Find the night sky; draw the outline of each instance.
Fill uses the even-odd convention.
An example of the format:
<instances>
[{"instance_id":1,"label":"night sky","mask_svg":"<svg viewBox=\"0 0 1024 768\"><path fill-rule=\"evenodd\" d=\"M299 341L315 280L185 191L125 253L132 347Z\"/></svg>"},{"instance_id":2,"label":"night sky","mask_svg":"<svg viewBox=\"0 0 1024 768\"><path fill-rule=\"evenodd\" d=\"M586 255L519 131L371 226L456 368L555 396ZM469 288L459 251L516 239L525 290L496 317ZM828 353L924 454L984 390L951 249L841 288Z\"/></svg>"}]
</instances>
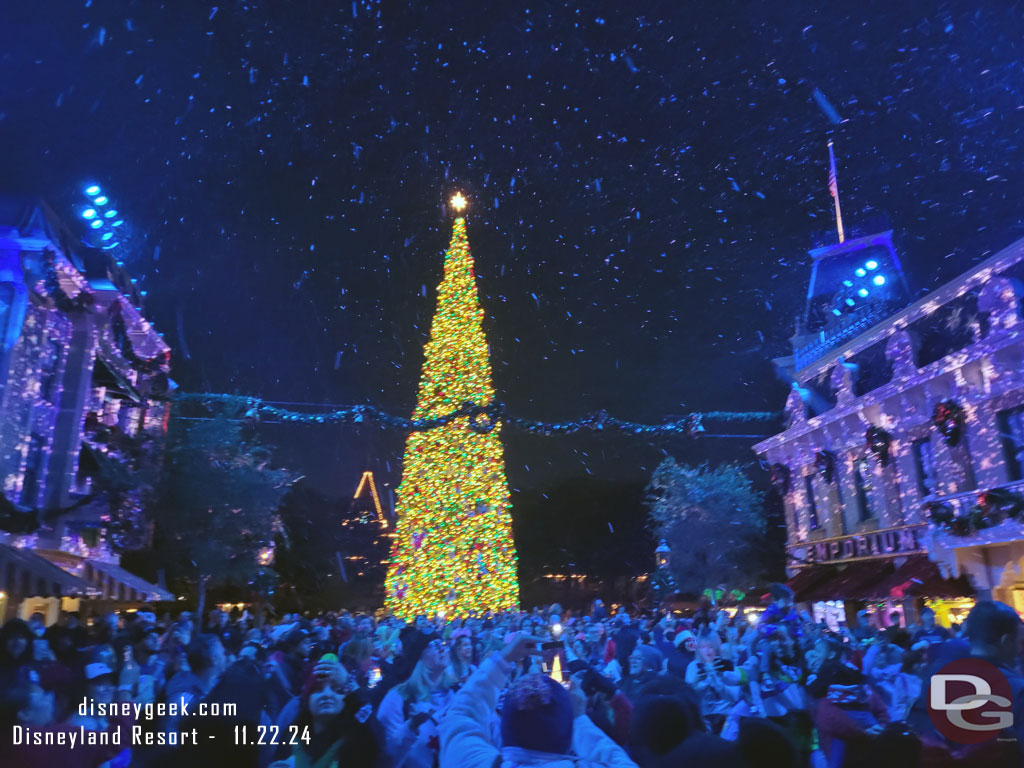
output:
<instances>
[{"instance_id":1,"label":"night sky","mask_svg":"<svg viewBox=\"0 0 1024 768\"><path fill-rule=\"evenodd\" d=\"M84 183L100 183L132 227L121 257L148 291L146 311L174 349L173 376L185 391L239 392L277 401L371 403L407 416L411 411L451 219L444 202L458 188L470 198L469 229L499 394L517 416L567 420L601 408L623 418L652 421L694 410L776 410L784 404L785 386L773 379L769 358L784 354L808 276L806 250L835 238L827 186L827 138L836 142L844 217L853 234L892 226L914 291L933 287L1021 236L1024 10L1020 3L861 2L856 4L780 2L331 2L308 0L229 2L79 0L75 2L10 3L0 39L0 188L46 196L74 225ZM507 433L509 484L532 494L581 479L641 484L664 450L688 460L734 456L750 462L749 442L522 437ZM349 495L366 467L397 483L402 437L375 428L266 426L265 437L281 446L277 454L326 492Z\"/></svg>"}]
</instances>

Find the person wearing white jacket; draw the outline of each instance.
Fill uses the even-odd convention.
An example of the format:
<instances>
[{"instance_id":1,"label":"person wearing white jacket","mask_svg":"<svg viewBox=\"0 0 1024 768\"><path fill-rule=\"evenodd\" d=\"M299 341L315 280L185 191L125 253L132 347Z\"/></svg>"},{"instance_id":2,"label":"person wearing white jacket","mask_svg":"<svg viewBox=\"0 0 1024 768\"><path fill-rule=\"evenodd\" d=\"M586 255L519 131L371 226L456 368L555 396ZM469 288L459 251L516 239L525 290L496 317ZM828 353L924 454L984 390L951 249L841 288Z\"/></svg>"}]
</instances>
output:
<instances>
[{"instance_id":1,"label":"person wearing white jacket","mask_svg":"<svg viewBox=\"0 0 1024 768\"><path fill-rule=\"evenodd\" d=\"M586 699L579 682L573 681L570 693L546 676L534 673L518 678L504 694L501 716L501 735L503 743L500 748L492 741L490 723L498 704L498 699L518 661L536 651L538 638L518 634L501 651L487 659L456 695L440 725L441 741L441 768L524 768L531 765L549 768L637 768L635 763L585 715Z\"/></svg>"}]
</instances>

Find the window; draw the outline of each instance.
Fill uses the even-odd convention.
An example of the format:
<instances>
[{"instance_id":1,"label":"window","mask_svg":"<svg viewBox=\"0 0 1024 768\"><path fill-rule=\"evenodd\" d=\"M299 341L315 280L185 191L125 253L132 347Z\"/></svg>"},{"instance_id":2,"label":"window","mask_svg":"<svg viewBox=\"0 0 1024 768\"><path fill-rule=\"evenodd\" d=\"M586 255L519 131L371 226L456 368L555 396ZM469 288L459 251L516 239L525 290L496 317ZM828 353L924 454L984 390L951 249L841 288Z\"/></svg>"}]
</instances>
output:
<instances>
[{"instance_id":1,"label":"window","mask_svg":"<svg viewBox=\"0 0 1024 768\"><path fill-rule=\"evenodd\" d=\"M1009 479L1014 480L1024 479L1024 472L1022 468L1024 464L1024 407L1019 407L1014 409L1002 411L997 414L997 418Z\"/></svg>"},{"instance_id":2,"label":"window","mask_svg":"<svg viewBox=\"0 0 1024 768\"><path fill-rule=\"evenodd\" d=\"M872 490L870 468L866 459L860 459L854 463L854 477L859 517L860 521L866 521L874 517L869 498L869 492Z\"/></svg>"},{"instance_id":3,"label":"window","mask_svg":"<svg viewBox=\"0 0 1024 768\"><path fill-rule=\"evenodd\" d=\"M820 527L816 505L813 477L809 475L804 477L805 485L805 489L808 502L808 513L810 530L816 530Z\"/></svg>"},{"instance_id":4,"label":"window","mask_svg":"<svg viewBox=\"0 0 1024 768\"><path fill-rule=\"evenodd\" d=\"M33 507L37 506L37 498L40 492L44 467L44 456L43 451L46 441L42 436L32 433L26 459L25 470L22 483L21 500L22 504Z\"/></svg>"},{"instance_id":5,"label":"window","mask_svg":"<svg viewBox=\"0 0 1024 768\"><path fill-rule=\"evenodd\" d=\"M923 496L930 496L937 490L933 448L929 438L925 438L912 442L912 451L916 468L919 493Z\"/></svg>"}]
</instances>

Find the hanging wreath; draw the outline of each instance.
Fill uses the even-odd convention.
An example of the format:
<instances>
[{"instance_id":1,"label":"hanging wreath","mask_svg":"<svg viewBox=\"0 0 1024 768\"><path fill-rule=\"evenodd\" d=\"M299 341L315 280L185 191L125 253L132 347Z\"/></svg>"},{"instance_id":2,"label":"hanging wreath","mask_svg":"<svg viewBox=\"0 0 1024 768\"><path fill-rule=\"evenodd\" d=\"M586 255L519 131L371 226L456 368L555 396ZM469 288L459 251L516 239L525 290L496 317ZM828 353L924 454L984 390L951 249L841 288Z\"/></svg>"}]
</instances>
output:
<instances>
[{"instance_id":1,"label":"hanging wreath","mask_svg":"<svg viewBox=\"0 0 1024 768\"><path fill-rule=\"evenodd\" d=\"M772 484L784 495L788 494L790 487L791 472L788 466L780 463L776 463L770 466L770 475Z\"/></svg>"},{"instance_id":2,"label":"hanging wreath","mask_svg":"<svg viewBox=\"0 0 1024 768\"><path fill-rule=\"evenodd\" d=\"M816 452L815 457L815 466L818 473L829 485L835 481L835 456L833 452L826 450L821 450Z\"/></svg>"},{"instance_id":3,"label":"hanging wreath","mask_svg":"<svg viewBox=\"0 0 1024 768\"><path fill-rule=\"evenodd\" d=\"M953 522L956 516L952 507L947 503L936 501L932 501L925 504L925 515L927 520L938 528L944 530Z\"/></svg>"},{"instance_id":4,"label":"hanging wreath","mask_svg":"<svg viewBox=\"0 0 1024 768\"><path fill-rule=\"evenodd\" d=\"M891 435L887 431L880 427L872 426L867 429L866 434L866 439L868 448L876 457L884 468L888 465L890 458L890 450L892 439Z\"/></svg>"},{"instance_id":5,"label":"hanging wreath","mask_svg":"<svg viewBox=\"0 0 1024 768\"><path fill-rule=\"evenodd\" d=\"M954 446L958 444L962 436L966 418L964 410L954 400L947 400L937 403L933 412L932 421L933 425L942 435L947 445Z\"/></svg>"},{"instance_id":6,"label":"hanging wreath","mask_svg":"<svg viewBox=\"0 0 1024 768\"><path fill-rule=\"evenodd\" d=\"M1008 519L1015 520L1024 512L1024 498L1006 489L993 489L982 493L977 498L977 504L966 517L965 521L968 525L968 530L957 535L964 535L971 530L982 530L998 525Z\"/></svg>"}]
</instances>

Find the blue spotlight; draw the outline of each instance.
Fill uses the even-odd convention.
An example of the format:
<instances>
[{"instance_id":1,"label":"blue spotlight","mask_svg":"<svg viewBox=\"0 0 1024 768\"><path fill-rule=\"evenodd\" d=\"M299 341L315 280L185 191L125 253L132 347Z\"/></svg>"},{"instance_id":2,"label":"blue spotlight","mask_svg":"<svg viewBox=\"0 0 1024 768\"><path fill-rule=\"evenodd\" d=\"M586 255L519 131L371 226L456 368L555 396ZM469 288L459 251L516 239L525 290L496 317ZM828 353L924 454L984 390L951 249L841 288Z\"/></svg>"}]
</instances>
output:
<instances>
[{"instance_id":1,"label":"blue spotlight","mask_svg":"<svg viewBox=\"0 0 1024 768\"><path fill-rule=\"evenodd\" d=\"M865 266L867 270L872 271L878 268L878 262L875 260L870 260L866 262Z\"/></svg>"},{"instance_id":2,"label":"blue spotlight","mask_svg":"<svg viewBox=\"0 0 1024 768\"><path fill-rule=\"evenodd\" d=\"M883 275L876 275L873 279L874 284L880 286L885 284L886 280Z\"/></svg>"},{"instance_id":3,"label":"blue spotlight","mask_svg":"<svg viewBox=\"0 0 1024 768\"><path fill-rule=\"evenodd\" d=\"M95 198L94 198L93 202L97 205L101 206L106 205L109 201L108 197L104 195L101 195Z\"/></svg>"},{"instance_id":4,"label":"blue spotlight","mask_svg":"<svg viewBox=\"0 0 1024 768\"><path fill-rule=\"evenodd\" d=\"M115 241L102 246L102 250L111 250L119 245L119 242Z\"/></svg>"},{"instance_id":5,"label":"blue spotlight","mask_svg":"<svg viewBox=\"0 0 1024 768\"><path fill-rule=\"evenodd\" d=\"M863 267L855 269L855 273L857 277L865 277L866 275L866 271Z\"/></svg>"},{"instance_id":6,"label":"blue spotlight","mask_svg":"<svg viewBox=\"0 0 1024 768\"><path fill-rule=\"evenodd\" d=\"M117 210L115 209L110 209L104 213L104 218L110 219L111 218L115 217L117 214Z\"/></svg>"},{"instance_id":7,"label":"blue spotlight","mask_svg":"<svg viewBox=\"0 0 1024 768\"><path fill-rule=\"evenodd\" d=\"M853 282L848 280L844 280L842 284L846 287L851 287L853 286Z\"/></svg>"},{"instance_id":8,"label":"blue spotlight","mask_svg":"<svg viewBox=\"0 0 1024 768\"><path fill-rule=\"evenodd\" d=\"M846 304L851 307L855 306L856 303L854 299L848 297L845 301Z\"/></svg>"},{"instance_id":9,"label":"blue spotlight","mask_svg":"<svg viewBox=\"0 0 1024 768\"><path fill-rule=\"evenodd\" d=\"M858 290L858 295L863 298L869 296L869 292L866 288L862 288Z\"/></svg>"},{"instance_id":10,"label":"blue spotlight","mask_svg":"<svg viewBox=\"0 0 1024 768\"><path fill-rule=\"evenodd\" d=\"M120 219L117 220L112 222L111 226L116 227L122 226L124 224L124 220Z\"/></svg>"},{"instance_id":11,"label":"blue spotlight","mask_svg":"<svg viewBox=\"0 0 1024 768\"><path fill-rule=\"evenodd\" d=\"M92 197L100 194L101 188L97 185L91 185L86 187L84 191L86 195Z\"/></svg>"},{"instance_id":12,"label":"blue spotlight","mask_svg":"<svg viewBox=\"0 0 1024 768\"><path fill-rule=\"evenodd\" d=\"M832 308L832 313L837 316L841 316L842 315L842 311L841 310L837 308Z\"/></svg>"},{"instance_id":13,"label":"blue spotlight","mask_svg":"<svg viewBox=\"0 0 1024 768\"><path fill-rule=\"evenodd\" d=\"M90 225L93 229L97 229L101 227L103 223L100 219L93 219L95 220L91 221Z\"/></svg>"},{"instance_id":14,"label":"blue spotlight","mask_svg":"<svg viewBox=\"0 0 1024 768\"><path fill-rule=\"evenodd\" d=\"M106 232L101 236L101 240L105 242L110 241L113 237L113 233L111 232Z\"/></svg>"},{"instance_id":15,"label":"blue spotlight","mask_svg":"<svg viewBox=\"0 0 1024 768\"><path fill-rule=\"evenodd\" d=\"M96 210L92 208L88 208L81 213L82 217L86 219L91 219L95 218L97 214Z\"/></svg>"}]
</instances>

